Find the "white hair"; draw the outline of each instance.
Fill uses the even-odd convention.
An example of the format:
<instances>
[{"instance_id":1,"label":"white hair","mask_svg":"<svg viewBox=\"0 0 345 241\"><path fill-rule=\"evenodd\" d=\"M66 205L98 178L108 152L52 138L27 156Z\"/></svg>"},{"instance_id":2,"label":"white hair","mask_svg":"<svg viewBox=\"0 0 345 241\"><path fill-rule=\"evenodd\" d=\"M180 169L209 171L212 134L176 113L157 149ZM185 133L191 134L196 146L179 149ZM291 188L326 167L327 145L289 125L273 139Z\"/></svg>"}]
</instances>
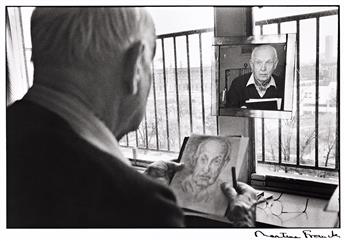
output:
<instances>
[{"instance_id":1,"label":"white hair","mask_svg":"<svg viewBox=\"0 0 345 241\"><path fill-rule=\"evenodd\" d=\"M251 60L254 60L254 57L257 51L261 49L268 49L273 51L274 57L274 61L277 61L278 59L277 51L276 50L273 46L269 45L260 45L256 47L255 47L252 52L251 56Z\"/></svg>"},{"instance_id":2,"label":"white hair","mask_svg":"<svg viewBox=\"0 0 345 241\"><path fill-rule=\"evenodd\" d=\"M41 7L34 10L31 19L32 57L33 65L47 65L68 66L72 64L74 66L94 66L94 64L100 64L109 63L136 41L142 40L146 35L148 39L151 33L153 45L155 40L155 32L153 22L149 14L142 8L116 7Z\"/></svg>"}]
</instances>

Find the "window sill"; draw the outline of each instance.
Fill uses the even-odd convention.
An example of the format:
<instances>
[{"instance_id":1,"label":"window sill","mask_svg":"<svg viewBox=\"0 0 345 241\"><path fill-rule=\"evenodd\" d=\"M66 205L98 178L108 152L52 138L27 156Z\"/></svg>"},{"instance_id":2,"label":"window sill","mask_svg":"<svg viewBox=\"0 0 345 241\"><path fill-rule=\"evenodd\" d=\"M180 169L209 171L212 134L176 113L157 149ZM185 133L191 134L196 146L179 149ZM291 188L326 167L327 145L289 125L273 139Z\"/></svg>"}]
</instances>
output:
<instances>
[{"instance_id":1,"label":"window sill","mask_svg":"<svg viewBox=\"0 0 345 241\"><path fill-rule=\"evenodd\" d=\"M251 176L251 185L255 188L259 189L276 191L297 194L308 195L316 197L329 199L333 193L338 184L338 180L330 179L324 179L320 182L320 178L300 176L287 173L275 172L277 173L269 173L261 174L253 173ZM163 151L157 151L142 149L137 149L130 147L120 147L125 156L130 160L132 164L139 172L143 172L149 164L155 161L162 160L169 161L178 159L179 153Z\"/></svg>"},{"instance_id":2,"label":"window sill","mask_svg":"<svg viewBox=\"0 0 345 241\"><path fill-rule=\"evenodd\" d=\"M175 160L178 158L179 153L164 151L156 151L144 149L138 149L130 147L121 147L121 150L125 157L126 157L131 161L133 166L137 168L140 172L140 169L145 168L151 163L160 160L168 161Z\"/></svg>"},{"instance_id":3,"label":"window sill","mask_svg":"<svg viewBox=\"0 0 345 241\"><path fill-rule=\"evenodd\" d=\"M329 199L338 185L338 182L333 182L329 180L319 180L302 177L298 178L294 175L283 175L277 172L276 175L266 175L253 173L251 176L251 186L258 189L268 190L288 193L295 194L306 195L320 198Z\"/></svg>"}]
</instances>

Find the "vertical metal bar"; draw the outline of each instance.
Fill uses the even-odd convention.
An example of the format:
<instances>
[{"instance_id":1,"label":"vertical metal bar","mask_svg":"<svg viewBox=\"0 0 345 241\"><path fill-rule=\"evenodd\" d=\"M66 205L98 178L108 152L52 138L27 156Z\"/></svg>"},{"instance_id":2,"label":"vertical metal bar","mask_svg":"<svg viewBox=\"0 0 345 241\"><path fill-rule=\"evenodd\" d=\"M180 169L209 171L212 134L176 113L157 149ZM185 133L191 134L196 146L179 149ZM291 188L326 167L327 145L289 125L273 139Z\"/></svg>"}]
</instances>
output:
<instances>
[{"instance_id":1,"label":"vertical metal bar","mask_svg":"<svg viewBox=\"0 0 345 241\"><path fill-rule=\"evenodd\" d=\"M319 124L319 74L320 64L319 60L320 42L320 35L319 37L320 31L320 19L318 16L316 19L316 59L315 78L315 167L319 167L319 161L318 144Z\"/></svg>"},{"instance_id":2,"label":"vertical metal bar","mask_svg":"<svg viewBox=\"0 0 345 241\"><path fill-rule=\"evenodd\" d=\"M263 118L260 120L262 121L261 130L262 134L261 132L262 140L262 162L265 162L265 119Z\"/></svg>"},{"instance_id":3,"label":"vertical metal bar","mask_svg":"<svg viewBox=\"0 0 345 241\"><path fill-rule=\"evenodd\" d=\"M219 93L220 71L220 66L219 62L215 64L217 72L216 75L218 80L216 86L216 93ZM219 61L220 51L220 45L215 48L216 52L216 61ZM220 100L219 96L217 97L216 98L216 106L218 106L217 113L219 114L220 112ZM217 131L217 135L221 134L220 133L219 126L219 115L217 115L216 117ZM211 105L213 105L212 102Z\"/></svg>"},{"instance_id":4,"label":"vertical metal bar","mask_svg":"<svg viewBox=\"0 0 345 241\"><path fill-rule=\"evenodd\" d=\"M260 35L263 35L263 25L260 25Z\"/></svg>"},{"instance_id":5,"label":"vertical metal bar","mask_svg":"<svg viewBox=\"0 0 345 241\"><path fill-rule=\"evenodd\" d=\"M248 121L248 125L249 143L249 152L250 160L253 160L248 162L248 175L249 179L251 178L251 174L254 173L256 173L256 166L257 162L256 151L255 146L256 148L255 128L255 122L258 121L254 118L249 118Z\"/></svg>"},{"instance_id":6,"label":"vertical metal bar","mask_svg":"<svg viewBox=\"0 0 345 241\"><path fill-rule=\"evenodd\" d=\"M281 24L279 21L277 24L277 33L280 34L281 34Z\"/></svg>"},{"instance_id":7,"label":"vertical metal bar","mask_svg":"<svg viewBox=\"0 0 345 241\"><path fill-rule=\"evenodd\" d=\"M296 59L297 63L296 64L296 91L296 100L297 104L296 113L296 129L297 127L296 134L296 165L299 166L300 164L300 103L300 54L300 22L298 19L296 22L296 52L297 50Z\"/></svg>"},{"instance_id":8,"label":"vertical metal bar","mask_svg":"<svg viewBox=\"0 0 345 241\"><path fill-rule=\"evenodd\" d=\"M190 121L190 132L193 133L193 128L192 111L192 100L191 83L190 65L189 48L189 37L190 36L186 35L186 41L187 59L187 65L188 83L188 87L189 99L189 103Z\"/></svg>"},{"instance_id":9,"label":"vertical metal bar","mask_svg":"<svg viewBox=\"0 0 345 241\"><path fill-rule=\"evenodd\" d=\"M281 163L282 163L282 128L281 119L279 119L278 122L278 162ZM287 148L289 148L288 146Z\"/></svg>"},{"instance_id":10,"label":"vertical metal bar","mask_svg":"<svg viewBox=\"0 0 345 241\"><path fill-rule=\"evenodd\" d=\"M127 148L129 145L129 138L127 133L126 135L126 140Z\"/></svg>"},{"instance_id":11,"label":"vertical metal bar","mask_svg":"<svg viewBox=\"0 0 345 241\"><path fill-rule=\"evenodd\" d=\"M278 162L281 163L282 163L282 126L281 119L278 119ZM280 34L281 34L281 25L280 21L277 25L277 33Z\"/></svg>"},{"instance_id":12,"label":"vertical metal bar","mask_svg":"<svg viewBox=\"0 0 345 241\"><path fill-rule=\"evenodd\" d=\"M146 146L145 144L146 149L149 149L148 142L148 132L147 119L147 115L145 114L144 122L145 128L145 138Z\"/></svg>"},{"instance_id":13,"label":"vertical metal bar","mask_svg":"<svg viewBox=\"0 0 345 241\"><path fill-rule=\"evenodd\" d=\"M336 101L336 134L335 153L335 169L339 171L340 169L340 155L339 157L340 151L340 68L339 70L340 62L340 15L338 15L338 27L337 36L338 34L337 43L337 82Z\"/></svg>"},{"instance_id":14,"label":"vertical metal bar","mask_svg":"<svg viewBox=\"0 0 345 241\"><path fill-rule=\"evenodd\" d=\"M163 72L164 90L165 106L166 122L166 126L167 142L167 146L169 152L170 150L170 146L169 129L169 119L168 114L167 91L166 74L165 57L164 39L165 38L161 38L162 54Z\"/></svg>"},{"instance_id":15,"label":"vertical metal bar","mask_svg":"<svg viewBox=\"0 0 345 241\"><path fill-rule=\"evenodd\" d=\"M152 61L152 81L153 89L154 105L154 109L155 121L155 125L156 141L156 149L159 150L159 145L158 132L158 128L157 111L156 94L155 77L154 68L154 64Z\"/></svg>"},{"instance_id":16,"label":"vertical metal bar","mask_svg":"<svg viewBox=\"0 0 345 241\"><path fill-rule=\"evenodd\" d=\"M176 94L176 100L177 116L178 134L178 138L179 148L181 148L181 133L180 118L180 114L179 97L179 93L178 76L177 60L176 45L176 38L174 35L173 39L174 53L174 58L175 72L175 76Z\"/></svg>"},{"instance_id":17,"label":"vertical metal bar","mask_svg":"<svg viewBox=\"0 0 345 241\"><path fill-rule=\"evenodd\" d=\"M136 147L139 147L138 136L138 130L135 131L136 143ZM140 129L140 126L139 127Z\"/></svg>"},{"instance_id":18,"label":"vertical metal bar","mask_svg":"<svg viewBox=\"0 0 345 241\"><path fill-rule=\"evenodd\" d=\"M217 135L219 135L220 134L219 129L219 117L217 114L216 119L216 127Z\"/></svg>"},{"instance_id":19,"label":"vertical metal bar","mask_svg":"<svg viewBox=\"0 0 345 241\"><path fill-rule=\"evenodd\" d=\"M216 73L216 93L220 93L220 66L219 62L220 54L220 50L221 46L220 45L216 47L216 60L215 67L217 72ZM217 114L221 113L220 112L221 106L221 98L219 94L216 98L216 103L215 103L218 108L217 109ZM219 133L220 132L216 133L219 134Z\"/></svg>"},{"instance_id":20,"label":"vertical metal bar","mask_svg":"<svg viewBox=\"0 0 345 241\"><path fill-rule=\"evenodd\" d=\"M199 44L200 62L200 75L201 91L201 95L202 113L202 120L203 130L203 134L205 134L205 111L204 94L203 76L203 69L202 52L202 44L201 33L199 33Z\"/></svg>"}]
</instances>

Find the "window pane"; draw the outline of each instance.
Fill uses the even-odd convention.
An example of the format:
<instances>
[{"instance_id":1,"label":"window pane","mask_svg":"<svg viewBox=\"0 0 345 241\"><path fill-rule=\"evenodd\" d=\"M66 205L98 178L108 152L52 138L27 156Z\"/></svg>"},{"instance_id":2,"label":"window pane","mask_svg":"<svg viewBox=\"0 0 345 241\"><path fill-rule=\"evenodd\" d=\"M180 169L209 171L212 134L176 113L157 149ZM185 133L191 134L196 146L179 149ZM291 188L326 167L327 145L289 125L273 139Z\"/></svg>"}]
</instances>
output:
<instances>
[{"instance_id":1,"label":"window pane","mask_svg":"<svg viewBox=\"0 0 345 241\"><path fill-rule=\"evenodd\" d=\"M255 148L256 158L257 162L261 162L263 161L262 154L263 154L262 145L263 136L262 133L262 127L263 119L256 119L255 122Z\"/></svg>"},{"instance_id":2,"label":"window pane","mask_svg":"<svg viewBox=\"0 0 345 241\"><path fill-rule=\"evenodd\" d=\"M147 102L146 108L146 112L147 132L148 139L147 141L149 150L150 149L156 149L158 148L157 143L157 139L156 135L158 134L157 130L156 121L156 110L155 101L154 97L156 89L156 81L153 81L151 90L150 91ZM153 73L152 78L156 79L155 73Z\"/></svg>"},{"instance_id":3,"label":"window pane","mask_svg":"<svg viewBox=\"0 0 345 241\"><path fill-rule=\"evenodd\" d=\"M212 72L211 68L212 64L212 60L214 57L214 48L209 46L212 46L213 36L213 32L203 33L201 38L202 42L202 53L203 75L203 87L204 91L205 119L205 134L216 135L217 133L217 121L216 116L212 116L211 111L211 106L212 100L211 96Z\"/></svg>"},{"instance_id":4,"label":"window pane","mask_svg":"<svg viewBox=\"0 0 345 241\"><path fill-rule=\"evenodd\" d=\"M162 44L159 38L156 42L156 55L154 59L155 88L156 100L157 116L158 138L158 149L163 150L167 150L168 148L167 137L167 133L165 105L165 91L164 80L163 63L163 59Z\"/></svg>"},{"instance_id":5,"label":"window pane","mask_svg":"<svg viewBox=\"0 0 345 241\"><path fill-rule=\"evenodd\" d=\"M169 140L170 150L178 152L180 143L179 141L179 137L178 114L176 96L176 87L175 70L174 51L173 38L169 38L164 40L165 52L166 73L167 91L168 116L169 126Z\"/></svg>"},{"instance_id":6,"label":"window pane","mask_svg":"<svg viewBox=\"0 0 345 241\"><path fill-rule=\"evenodd\" d=\"M201 86L200 63L199 39L199 36L195 34L189 36L189 48L190 62L191 84L192 109L193 131L193 133L199 134L203 134L202 100Z\"/></svg>"},{"instance_id":7,"label":"window pane","mask_svg":"<svg viewBox=\"0 0 345 241\"><path fill-rule=\"evenodd\" d=\"M274 162L278 163L279 159L277 158L279 157L278 150L279 139L278 138L278 120L272 119L267 119L264 121L265 129L265 147L264 145L265 151L265 162Z\"/></svg>"},{"instance_id":8,"label":"window pane","mask_svg":"<svg viewBox=\"0 0 345 241\"><path fill-rule=\"evenodd\" d=\"M309 19L300 21L300 137L300 151L299 156L301 165L309 165L314 166L315 162L315 108L316 78L316 65L315 67L316 59L316 19Z\"/></svg>"},{"instance_id":9,"label":"window pane","mask_svg":"<svg viewBox=\"0 0 345 241\"><path fill-rule=\"evenodd\" d=\"M332 16L328 17L324 17L320 18L320 71L319 69L320 79L319 114L319 151L318 155L320 166L325 167L335 168L336 131L336 119L337 97L336 93L337 87L337 57L338 52L337 45L337 27L338 29L337 20L337 16Z\"/></svg>"}]
</instances>

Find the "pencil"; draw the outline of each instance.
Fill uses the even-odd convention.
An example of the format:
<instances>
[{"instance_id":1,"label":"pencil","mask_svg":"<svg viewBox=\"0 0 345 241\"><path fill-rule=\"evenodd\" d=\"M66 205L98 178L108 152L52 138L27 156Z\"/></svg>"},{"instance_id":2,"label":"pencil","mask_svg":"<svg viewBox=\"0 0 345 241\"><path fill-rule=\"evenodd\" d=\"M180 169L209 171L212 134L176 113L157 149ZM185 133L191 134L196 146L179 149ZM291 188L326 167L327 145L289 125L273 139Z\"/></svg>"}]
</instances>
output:
<instances>
[{"instance_id":1,"label":"pencil","mask_svg":"<svg viewBox=\"0 0 345 241\"><path fill-rule=\"evenodd\" d=\"M237 192L237 185L236 172L236 168L234 167L231 168L232 174L233 187Z\"/></svg>"},{"instance_id":2,"label":"pencil","mask_svg":"<svg viewBox=\"0 0 345 241\"><path fill-rule=\"evenodd\" d=\"M263 199L256 202L255 203L256 205L266 202L271 199L273 199L273 196L269 196L269 197Z\"/></svg>"}]
</instances>

